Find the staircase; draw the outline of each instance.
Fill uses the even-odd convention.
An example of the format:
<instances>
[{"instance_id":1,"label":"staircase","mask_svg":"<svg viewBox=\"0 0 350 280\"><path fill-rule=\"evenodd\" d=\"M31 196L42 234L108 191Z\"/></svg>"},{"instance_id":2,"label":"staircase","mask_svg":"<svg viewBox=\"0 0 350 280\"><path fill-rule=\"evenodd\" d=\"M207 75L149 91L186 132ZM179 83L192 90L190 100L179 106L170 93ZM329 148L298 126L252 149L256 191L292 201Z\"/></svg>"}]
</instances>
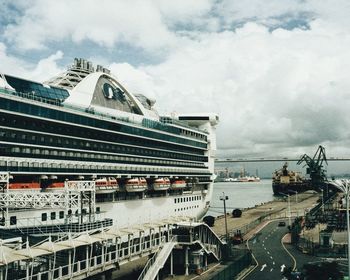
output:
<instances>
[{"instance_id":1,"label":"staircase","mask_svg":"<svg viewBox=\"0 0 350 280\"><path fill-rule=\"evenodd\" d=\"M186 224L179 223L179 227L187 230L188 234L186 235L173 235L170 241L165 243L160 250L155 253L152 258L148 261L138 279L139 280L154 280L159 272L164 266L173 249L176 244L191 245L196 243L200 245L208 255L211 254L219 261L222 256L222 248L224 244L218 236L205 224L190 225Z\"/></svg>"},{"instance_id":2,"label":"staircase","mask_svg":"<svg viewBox=\"0 0 350 280\"><path fill-rule=\"evenodd\" d=\"M172 251L174 247L177 244L176 237L177 236L173 236L171 240L169 242L165 243L161 250L154 254L154 255L147 263L144 269L138 279L139 280L151 280L155 279L159 271L164 265Z\"/></svg>"}]
</instances>

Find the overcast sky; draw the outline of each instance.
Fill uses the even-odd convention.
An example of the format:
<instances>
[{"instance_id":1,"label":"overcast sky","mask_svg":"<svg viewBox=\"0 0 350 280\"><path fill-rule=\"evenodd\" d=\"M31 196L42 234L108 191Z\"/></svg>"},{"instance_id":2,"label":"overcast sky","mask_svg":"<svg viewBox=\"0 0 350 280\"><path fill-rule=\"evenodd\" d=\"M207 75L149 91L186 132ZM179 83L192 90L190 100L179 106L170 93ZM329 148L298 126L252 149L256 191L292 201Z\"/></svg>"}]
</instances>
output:
<instances>
[{"instance_id":1,"label":"overcast sky","mask_svg":"<svg viewBox=\"0 0 350 280\"><path fill-rule=\"evenodd\" d=\"M300 155L304 153L313 154L319 144L325 145L329 156L350 156L350 66L350 2L346 0L305 0L301 1L283 0L238 0L124 0L71 0L67 1L29 0L20 1L2 0L0 4L0 71L35 80L44 81L62 71L71 63L74 57L83 57L108 67L130 91L142 93L157 100L156 107L160 113L217 112L221 121L217 131L219 157L259 157Z\"/></svg>"}]
</instances>

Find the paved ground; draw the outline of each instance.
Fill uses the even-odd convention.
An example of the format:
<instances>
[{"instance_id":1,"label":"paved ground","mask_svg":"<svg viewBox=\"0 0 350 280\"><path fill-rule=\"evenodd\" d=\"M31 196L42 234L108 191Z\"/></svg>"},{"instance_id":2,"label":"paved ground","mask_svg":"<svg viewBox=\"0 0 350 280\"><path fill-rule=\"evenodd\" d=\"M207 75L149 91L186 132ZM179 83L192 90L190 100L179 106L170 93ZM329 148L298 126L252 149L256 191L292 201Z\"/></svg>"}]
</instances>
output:
<instances>
[{"instance_id":1,"label":"paved ground","mask_svg":"<svg viewBox=\"0 0 350 280\"><path fill-rule=\"evenodd\" d=\"M249 280L258 279L265 280L282 279L281 271L287 267L294 267L294 260L287 252L282 245L281 240L288 231L286 226L282 227L277 226L278 222L271 222L252 238L249 241L249 246L257 261L258 265L254 271L250 274L245 279Z\"/></svg>"},{"instance_id":2,"label":"paved ground","mask_svg":"<svg viewBox=\"0 0 350 280\"><path fill-rule=\"evenodd\" d=\"M284 218L288 217L288 199L281 199L262 204L252 208L244 210L241 218L233 218L230 216L227 217L228 229L231 233L253 222L263 216L269 215L274 218ZM290 207L292 216L297 215L295 214L304 215L305 210L310 209L315 205L320 196L319 194L311 193L298 194L298 198L294 195L290 197ZM138 262L134 262L122 267L122 269L113 273L113 279L131 279L129 272L134 271L136 276L137 274L148 259L143 259ZM178 279L182 280L199 279L211 279L214 273L224 268L226 266L222 264L217 264L210 264L207 271L200 275L192 274L188 276L179 276L164 278L167 279ZM219 235L225 235L224 216L216 218L215 225L212 229ZM259 230L265 233L265 229L261 229L269 222L265 220L263 223L259 224L248 230L245 238L249 238L255 234ZM275 231L277 234L281 235L286 228L282 228ZM278 236L279 239L270 239L271 241L275 241L280 243L281 237ZM288 260L291 258L285 257L285 263L289 265ZM274 279L272 278L248 278L251 279ZM281 274L277 272L277 265L275 269L276 276ZM271 228L269 225L265 227L267 231ZM276 228L276 224L272 227ZM269 267L270 271L273 267Z\"/></svg>"},{"instance_id":3,"label":"paved ground","mask_svg":"<svg viewBox=\"0 0 350 280\"><path fill-rule=\"evenodd\" d=\"M285 268L290 267L294 268L298 271L300 271L305 263L316 261L322 259L316 257L303 254L290 245L282 244L281 240L288 241L288 231L286 226L278 226L278 221L273 221L264 227L262 230L249 240L249 245L258 263L255 269L244 279L247 280L265 280L283 279L282 272Z\"/></svg>"},{"instance_id":4,"label":"paved ground","mask_svg":"<svg viewBox=\"0 0 350 280\"><path fill-rule=\"evenodd\" d=\"M247 224L251 223L259 218L259 217L269 215L273 217L279 217L283 218L288 217L288 199L281 199L262 204L257 206L257 207L244 210L240 218L232 218L231 214L227 216L228 231L233 232L238 229L244 228ZM296 195L290 196L290 207L292 216L300 215L304 215L304 211L312 208L316 204L318 199L320 198L320 194L316 193L307 193L297 194L298 197L296 201ZM220 236L225 234L225 222L224 215L216 219L214 227L212 229Z\"/></svg>"}]
</instances>

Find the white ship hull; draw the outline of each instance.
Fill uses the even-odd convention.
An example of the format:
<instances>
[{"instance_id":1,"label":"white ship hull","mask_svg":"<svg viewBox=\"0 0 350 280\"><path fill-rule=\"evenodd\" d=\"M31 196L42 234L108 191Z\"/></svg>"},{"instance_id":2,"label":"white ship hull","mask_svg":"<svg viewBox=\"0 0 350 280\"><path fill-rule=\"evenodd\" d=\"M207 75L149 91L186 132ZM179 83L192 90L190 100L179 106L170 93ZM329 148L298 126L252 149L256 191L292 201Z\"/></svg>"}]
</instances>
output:
<instances>
[{"instance_id":1,"label":"white ship hull","mask_svg":"<svg viewBox=\"0 0 350 280\"><path fill-rule=\"evenodd\" d=\"M97 215L100 220L105 219L109 219L114 220L112 224L122 228L136 226L142 223L162 220L171 217L175 217L179 216L192 218L196 220L200 219L205 215L209 208L211 198L211 194L204 191L196 191L177 195L173 195L158 197L152 197L136 198L133 200L122 200L110 202L96 203L96 206L99 210ZM26 228L36 226L36 227L65 224L68 222L74 223L79 221L80 217L73 213L69 220L59 214L67 209L61 208L55 209L35 209L17 210L13 212L9 211L9 218L15 214L17 218L16 225L8 225L7 228ZM84 215L84 222L90 219L89 215ZM43 222L42 215L45 214L47 218Z\"/></svg>"}]
</instances>

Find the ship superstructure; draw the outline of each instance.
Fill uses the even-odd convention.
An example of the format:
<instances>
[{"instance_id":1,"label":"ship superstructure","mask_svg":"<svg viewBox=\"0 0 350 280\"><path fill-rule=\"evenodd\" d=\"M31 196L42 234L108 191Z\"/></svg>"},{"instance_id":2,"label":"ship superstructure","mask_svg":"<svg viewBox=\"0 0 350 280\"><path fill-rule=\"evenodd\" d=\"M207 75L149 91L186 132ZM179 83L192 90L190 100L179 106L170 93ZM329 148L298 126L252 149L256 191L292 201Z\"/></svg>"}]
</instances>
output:
<instances>
[{"instance_id":1,"label":"ship superstructure","mask_svg":"<svg viewBox=\"0 0 350 280\"><path fill-rule=\"evenodd\" d=\"M2 229L26 228L35 231L33 227L57 228L61 231L80 231L100 226L117 225L121 227L171 216L188 216L200 219L208 209L211 200L216 145L215 130L218 120L217 114L192 114L160 117L154 108L155 101L141 94L135 95L127 91L107 69L100 66L95 69L91 63L83 59L75 59L74 64L65 72L43 84L4 74L0 75L0 205L2 213L1 224Z\"/></svg>"},{"instance_id":2,"label":"ship superstructure","mask_svg":"<svg viewBox=\"0 0 350 280\"><path fill-rule=\"evenodd\" d=\"M272 175L272 186L274 194L277 195L293 194L297 192L299 193L308 190L310 185L309 181L302 176L300 172L293 171L288 169L288 164L286 161L281 169L275 171Z\"/></svg>"}]
</instances>

